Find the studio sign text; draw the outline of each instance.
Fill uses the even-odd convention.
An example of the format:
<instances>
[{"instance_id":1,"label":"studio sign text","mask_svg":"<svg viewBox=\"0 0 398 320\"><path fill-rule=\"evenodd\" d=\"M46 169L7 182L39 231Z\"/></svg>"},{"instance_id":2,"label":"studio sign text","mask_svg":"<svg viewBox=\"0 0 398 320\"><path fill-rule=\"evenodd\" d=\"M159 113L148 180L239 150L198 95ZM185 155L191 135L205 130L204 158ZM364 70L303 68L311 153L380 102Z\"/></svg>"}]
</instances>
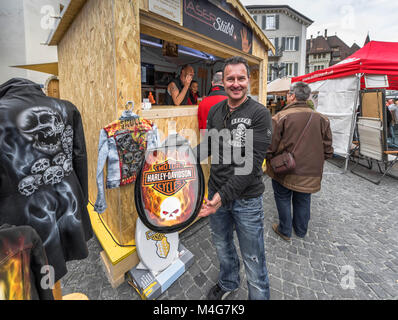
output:
<instances>
[{"instance_id":1,"label":"studio sign text","mask_svg":"<svg viewBox=\"0 0 398 320\"><path fill-rule=\"evenodd\" d=\"M232 23L223 21L221 18L217 17L215 22L213 24L214 29L218 31L221 31L227 34L232 37L233 37L234 26Z\"/></svg>"},{"instance_id":2,"label":"studio sign text","mask_svg":"<svg viewBox=\"0 0 398 320\"><path fill-rule=\"evenodd\" d=\"M199 5L194 5L192 1L188 1L185 9L187 14L196 19L214 28L216 31L220 31L233 37L234 26L232 22L228 22L217 16L213 13L208 11L207 9L203 8Z\"/></svg>"}]
</instances>

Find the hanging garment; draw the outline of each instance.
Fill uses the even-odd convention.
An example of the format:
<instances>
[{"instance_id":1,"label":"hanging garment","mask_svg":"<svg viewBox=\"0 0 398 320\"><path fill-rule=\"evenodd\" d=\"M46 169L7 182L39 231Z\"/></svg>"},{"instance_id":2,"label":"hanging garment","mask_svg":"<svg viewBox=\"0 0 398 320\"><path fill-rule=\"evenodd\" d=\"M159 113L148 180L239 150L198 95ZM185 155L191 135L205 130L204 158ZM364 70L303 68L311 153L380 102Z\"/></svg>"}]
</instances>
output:
<instances>
[{"instance_id":1,"label":"hanging garment","mask_svg":"<svg viewBox=\"0 0 398 320\"><path fill-rule=\"evenodd\" d=\"M171 134L159 148L148 150L145 155L145 159L138 175L135 187L135 203L139 217L144 224L151 230L162 233L171 233L179 231L190 225L196 218L203 202L205 187L205 183L201 165L197 162L193 152L187 140L177 134Z\"/></svg>"},{"instance_id":2,"label":"hanging garment","mask_svg":"<svg viewBox=\"0 0 398 320\"><path fill-rule=\"evenodd\" d=\"M0 227L0 300L54 300L51 288L54 280L48 265L46 254L40 238L36 231L31 226L12 226L5 224Z\"/></svg>"},{"instance_id":3,"label":"hanging garment","mask_svg":"<svg viewBox=\"0 0 398 320\"><path fill-rule=\"evenodd\" d=\"M126 185L135 182L138 171L144 158L146 149L156 148L159 144L159 138L157 126L151 121L140 117L128 110L123 112L121 118L108 125L100 131L97 168L97 199L94 206L94 210L99 213L103 213L107 207L104 186L104 166L108 160L106 188L111 189Z\"/></svg>"},{"instance_id":4,"label":"hanging garment","mask_svg":"<svg viewBox=\"0 0 398 320\"><path fill-rule=\"evenodd\" d=\"M38 233L44 245L49 264L55 268L55 282L67 273L66 261L83 259L88 256L87 242L93 234L87 209L88 199L87 156L82 120L78 109L70 102L45 96L39 85L25 79L14 78L1 85L0 92L0 179L10 181L6 183L0 182L0 224L20 225L29 225Z\"/></svg>"}]
</instances>

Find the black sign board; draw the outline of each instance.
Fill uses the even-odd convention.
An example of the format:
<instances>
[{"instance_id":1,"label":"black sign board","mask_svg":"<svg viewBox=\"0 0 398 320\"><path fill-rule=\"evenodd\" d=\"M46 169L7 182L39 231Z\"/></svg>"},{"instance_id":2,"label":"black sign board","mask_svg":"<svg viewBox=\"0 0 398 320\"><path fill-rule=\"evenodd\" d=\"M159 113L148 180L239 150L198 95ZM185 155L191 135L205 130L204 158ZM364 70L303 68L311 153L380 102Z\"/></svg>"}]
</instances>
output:
<instances>
[{"instance_id":1,"label":"black sign board","mask_svg":"<svg viewBox=\"0 0 398 320\"><path fill-rule=\"evenodd\" d=\"M245 52L251 54L252 50L252 45L253 35L252 30L240 21L206 0L184 0L183 21L183 26L191 30L199 33L230 46Z\"/></svg>"}]
</instances>

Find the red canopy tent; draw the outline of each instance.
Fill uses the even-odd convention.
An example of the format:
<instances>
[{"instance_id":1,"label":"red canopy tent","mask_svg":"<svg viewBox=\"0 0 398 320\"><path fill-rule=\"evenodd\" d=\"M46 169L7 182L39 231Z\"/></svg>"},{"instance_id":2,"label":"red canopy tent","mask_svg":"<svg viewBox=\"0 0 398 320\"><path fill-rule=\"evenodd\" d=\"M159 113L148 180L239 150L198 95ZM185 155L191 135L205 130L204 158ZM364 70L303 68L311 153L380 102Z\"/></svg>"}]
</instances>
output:
<instances>
[{"instance_id":1,"label":"red canopy tent","mask_svg":"<svg viewBox=\"0 0 398 320\"><path fill-rule=\"evenodd\" d=\"M389 82L388 90L398 90L398 43L394 42L387 42L371 41L362 48L341 62L328 68L310 73L299 77L292 78L292 83L300 81L310 83L325 80L344 77L357 74L374 74L387 75ZM362 88L365 88L365 83L362 77L361 84Z\"/></svg>"}]
</instances>

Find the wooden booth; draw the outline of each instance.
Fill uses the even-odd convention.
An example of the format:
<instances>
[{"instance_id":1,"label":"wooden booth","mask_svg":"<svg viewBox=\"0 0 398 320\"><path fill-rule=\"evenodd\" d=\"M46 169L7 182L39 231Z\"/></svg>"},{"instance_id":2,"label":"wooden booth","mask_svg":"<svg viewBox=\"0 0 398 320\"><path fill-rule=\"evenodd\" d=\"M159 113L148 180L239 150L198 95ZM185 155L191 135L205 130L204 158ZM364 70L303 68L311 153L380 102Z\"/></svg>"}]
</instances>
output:
<instances>
[{"instance_id":1,"label":"wooden booth","mask_svg":"<svg viewBox=\"0 0 398 320\"><path fill-rule=\"evenodd\" d=\"M56 28L49 37L48 44L58 46L58 67L61 98L71 101L80 109L84 125L88 157L89 179L89 200L93 204L97 196L96 175L99 132L105 126L118 118L125 109L129 109L128 101L134 102L134 112L155 122L160 130L162 140L172 128L188 139L194 147L199 141L197 106L175 106L153 105L150 110L142 110L142 100L152 91L156 102L162 100L167 81L152 82L151 78L167 77L172 68L176 73L183 63L188 62L195 65L195 76L204 95L209 90L213 73L220 68L224 59L237 55L247 59L251 67L250 95L265 105L268 56L268 51L275 49L240 2L236 0L167 0L71 0L68 6L64 8ZM105 251L101 254L112 281L116 286L122 275L137 263L134 245L137 214L134 202L134 187L131 185L105 191L108 208L100 217L90 206L90 217L96 235ZM179 49L178 56L173 58L173 52L166 52L165 45ZM204 170L208 178L208 167Z\"/></svg>"}]
</instances>

